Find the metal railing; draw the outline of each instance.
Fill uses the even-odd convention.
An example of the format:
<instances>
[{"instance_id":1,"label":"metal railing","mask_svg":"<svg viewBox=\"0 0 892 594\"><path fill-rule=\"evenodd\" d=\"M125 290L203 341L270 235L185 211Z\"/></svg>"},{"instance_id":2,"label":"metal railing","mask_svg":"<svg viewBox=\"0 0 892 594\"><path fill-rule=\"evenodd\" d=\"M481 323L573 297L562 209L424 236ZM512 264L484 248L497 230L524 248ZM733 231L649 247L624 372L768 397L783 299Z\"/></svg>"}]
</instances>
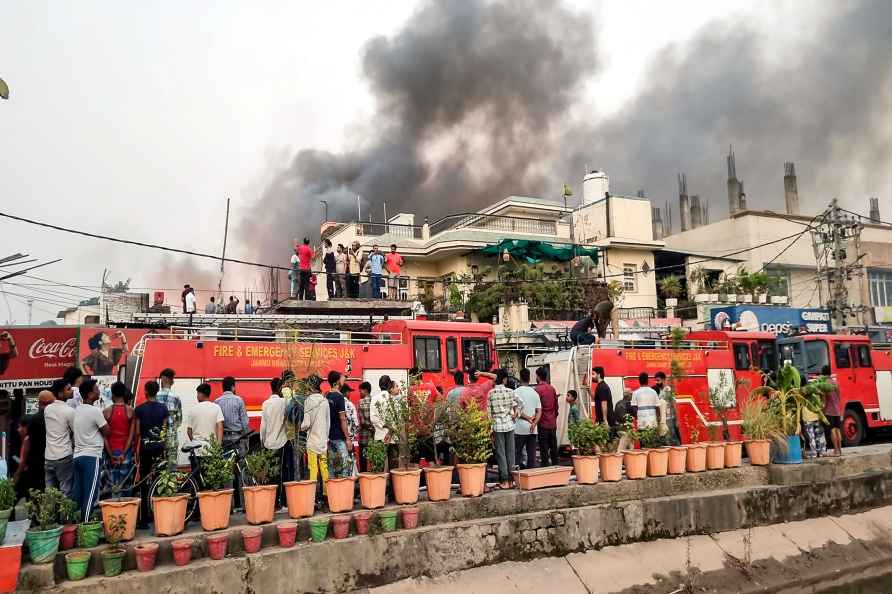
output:
<instances>
[{"instance_id":1,"label":"metal railing","mask_svg":"<svg viewBox=\"0 0 892 594\"><path fill-rule=\"evenodd\" d=\"M414 239L422 239L422 227L416 225L389 223L363 222L357 224L358 235L365 236L376 236L389 235L397 238Z\"/></svg>"},{"instance_id":2,"label":"metal railing","mask_svg":"<svg viewBox=\"0 0 892 594\"><path fill-rule=\"evenodd\" d=\"M464 213L466 214L451 215L441 218L430 225L431 237L450 230L465 229L474 229L507 233L521 233L525 234L557 236L557 221L553 220L543 219L474 213Z\"/></svg>"}]
</instances>

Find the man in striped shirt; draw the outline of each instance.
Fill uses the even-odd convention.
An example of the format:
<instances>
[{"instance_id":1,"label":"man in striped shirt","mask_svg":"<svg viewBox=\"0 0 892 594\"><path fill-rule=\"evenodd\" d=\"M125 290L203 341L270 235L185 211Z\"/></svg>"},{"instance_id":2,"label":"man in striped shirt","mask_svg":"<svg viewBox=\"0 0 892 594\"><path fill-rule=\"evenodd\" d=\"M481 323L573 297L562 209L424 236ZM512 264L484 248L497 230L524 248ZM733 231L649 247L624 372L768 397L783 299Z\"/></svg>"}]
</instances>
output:
<instances>
[{"instance_id":1,"label":"man in striped shirt","mask_svg":"<svg viewBox=\"0 0 892 594\"><path fill-rule=\"evenodd\" d=\"M636 412L637 420L637 427L640 429L658 426L659 422L659 398L655 390L648 386L649 380L647 372L641 372L639 375L639 381L640 387L633 392L632 399L630 404Z\"/></svg>"},{"instance_id":2,"label":"man in striped shirt","mask_svg":"<svg viewBox=\"0 0 892 594\"><path fill-rule=\"evenodd\" d=\"M499 471L500 481L499 488L504 489L511 488L511 473L515 459L515 452L514 429L519 410L522 409L523 404L512 389L508 388L506 384L508 377L507 370L499 369L496 374L495 386L488 394L488 409L494 436L495 450Z\"/></svg>"}]
</instances>

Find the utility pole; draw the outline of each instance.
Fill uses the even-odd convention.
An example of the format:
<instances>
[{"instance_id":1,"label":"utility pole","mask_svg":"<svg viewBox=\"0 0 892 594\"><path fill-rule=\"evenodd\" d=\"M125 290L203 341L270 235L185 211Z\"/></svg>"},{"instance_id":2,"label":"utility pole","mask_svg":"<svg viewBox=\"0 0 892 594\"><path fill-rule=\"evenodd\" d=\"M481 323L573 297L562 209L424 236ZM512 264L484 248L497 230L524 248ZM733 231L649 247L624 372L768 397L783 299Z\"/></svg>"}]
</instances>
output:
<instances>
[{"instance_id":1,"label":"utility pole","mask_svg":"<svg viewBox=\"0 0 892 594\"><path fill-rule=\"evenodd\" d=\"M863 305L853 305L850 301L848 284L854 277L863 276L864 267L861 263L860 237L863 226L860 221L847 215L838 205L837 199L833 199L821 222L812 232L813 245L816 259L820 298L830 312L834 325L841 327L848 325L852 318L857 318L858 324L863 324L863 313L865 309ZM827 285L827 297L824 303L823 283Z\"/></svg>"},{"instance_id":2,"label":"utility pole","mask_svg":"<svg viewBox=\"0 0 892 594\"><path fill-rule=\"evenodd\" d=\"M218 284L218 296L222 304L222 285L224 273L225 258L228 235L228 227L230 207L230 199L227 197L223 245L221 258L220 277Z\"/></svg>"},{"instance_id":3,"label":"utility pole","mask_svg":"<svg viewBox=\"0 0 892 594\"><path fill-rule=\"evenodd\" d=\"M34 301L33 299L29 299L27 300L28 310L28 325L30 326L32 323L32 310Z\"/></svg>"}]
</instances>

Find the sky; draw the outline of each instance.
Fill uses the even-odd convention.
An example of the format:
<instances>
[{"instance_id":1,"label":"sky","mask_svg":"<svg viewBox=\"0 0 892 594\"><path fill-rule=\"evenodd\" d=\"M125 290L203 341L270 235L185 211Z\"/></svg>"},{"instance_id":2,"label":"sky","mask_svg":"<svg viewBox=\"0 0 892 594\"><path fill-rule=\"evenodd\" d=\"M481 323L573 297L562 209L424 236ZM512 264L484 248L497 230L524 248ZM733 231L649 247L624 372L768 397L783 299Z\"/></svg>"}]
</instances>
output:
<instances>
[{"instance_id":1,"label":"sky","mask_svg":"<svg viewBox=\"0 0 892 594\"><path fill-rule=\"evenodd\" d=\"M11 88L10 100L0 102L0 211L86 231L201 252L221 251L226 199L233 200L228 256L279 264L287 262L289 240L323 217L300 152L311 149L338 167L380 155L392 132L414 152L410 165L421 174L411 205L421 213L443 214L430 188L444 180L431 153L451 142L497 102L485 96L458 117L437 127L404 123L408 108L386 84L399 85L415 48L431 49L411 36L439 40L442 17L509 23L513 35L535 37L537 27L549 27L542 48L564 52L557 65L568 68L568 87L552 113L514 132L545 134L542 158L519 191L540 189L543 179L582 177L581 162L606 168L617 188L631 192L645 184L658 205L675 194L674 172L691 168L704 193L715 197L718 212L724 202L723 152L731 141L758 155L759 148L748 143L749 125L701 132L688 106L707 112L720 102L711 89L730 87L722 74L692 66L692 57L711 58L713 36L729 40L726 60L740 56L741 77L760 71L759 83L783 85L787 48L811 47L839 8L831 2L794 2L689 1L674 3L621 0L526 3L523 13L480 0L434 7L431 2L157 2L127 3L93 0L70 3L16 0L0 4L0 75ZM56 311L95 294L105 270L112 280L132 279L131 286L166 289L171 303L184 281L206 290L216 286L219 275L215 262L166 256L156 251L70 235L0 218L5 253L22 252L44 261L63 258L29 277L3 284L0 320L27 322L26 298L34 297L33 322L53 318ZM483 29L468 33L481 61L488 60L488 43L512 49L502 32ZM229 267L223 289L261 288L261 279L254 269ZM708 165L675 155L676 122L699 133L687 147ZM376 213L375 188L351 173L339 181L338 196L364 188ZM765 123L784 110L784 95L764 89L765 102L773 109L759 118ZM879 195L890 180L858 172L864 191ZM856 46L829 68L858 67L864 47ZM472 204L480 201L480 171L470 172L478 186L463 186ZM762 105L762 90L750 87L743 110ZM644 145L654 126L667 130L661 144ZM884 134L874 142L875 155L886 157L890 138ZM805 68L817 69L834 60L818 51ZM888 97L886 73L875 81L877 97ZM871 126L865 118L850 124L843 113L837 120L854 129ZM483 139L483 151L494 154L506 145ZM534 49L527 55L498 56L500 60L537 60ZM654 108L667 110L667 122L652 122ZM789 144L791 154L813 144L804 133L802 144ZM815 102L815 119L836 114ZM865 211L867 198L853 197L850 206ZM506 89L523 95L521 84L508 79ZM687 80L664 81L662 75L681 72ZM530 115L532 108L521 101L518 114ZM469 57L454 47L456 63ZM780 172L772 183L781 197ZM535 90L550 99L550 86ZM759 128L753 135L778 134ZM738 172L747 167L738 155ZM285 202L282 193L300 197Z\"/></svg>"}]
</instances>

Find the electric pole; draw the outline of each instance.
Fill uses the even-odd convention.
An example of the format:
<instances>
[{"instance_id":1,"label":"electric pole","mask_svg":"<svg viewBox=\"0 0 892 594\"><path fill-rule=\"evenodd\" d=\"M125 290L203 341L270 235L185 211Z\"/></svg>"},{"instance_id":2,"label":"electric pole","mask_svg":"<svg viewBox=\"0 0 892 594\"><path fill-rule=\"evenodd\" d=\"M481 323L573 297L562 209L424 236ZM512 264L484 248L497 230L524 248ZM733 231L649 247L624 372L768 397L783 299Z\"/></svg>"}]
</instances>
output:
<instances>
[{"instance_id":1,"label":"electric pole","mask_svg":"<svg viewBox=\"0 0 892 594\"><path fill-rule=\"evenodd\" d=\"M857 318L857 323L863 323L862 314L865 309L863 305L853 305L850 300L848 283L855 277L863 276L862 254L860 248L860 237L863 225L853 217L849 216L839 208L837 199L833 199L819 224L812 231L813 246L816 259L818 285L822 302L824 302L824 284L826 283L826 300L825 305L830 312L834 325L840 327L848 325L852 318Z\"/></svg>"}]
</instances>

